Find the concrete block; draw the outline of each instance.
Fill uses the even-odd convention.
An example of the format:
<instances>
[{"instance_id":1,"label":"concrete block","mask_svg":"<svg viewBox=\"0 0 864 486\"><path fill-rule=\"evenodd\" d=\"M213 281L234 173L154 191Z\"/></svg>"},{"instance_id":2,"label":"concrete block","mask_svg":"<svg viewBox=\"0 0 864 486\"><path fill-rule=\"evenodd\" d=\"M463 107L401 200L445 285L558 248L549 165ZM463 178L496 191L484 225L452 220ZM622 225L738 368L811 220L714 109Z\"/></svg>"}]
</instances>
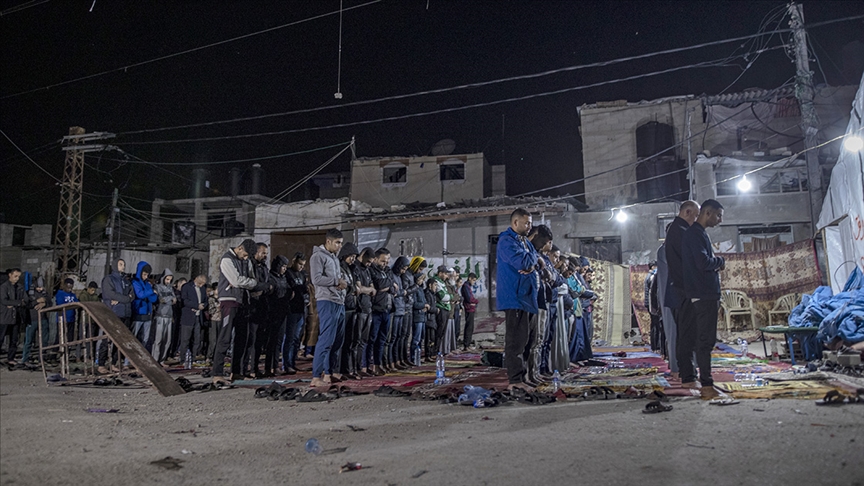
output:
<instances>
[{"instance_id":1,"label":"concrete block","mask_svg":"<svg viewBox=\"0 0 864 486\"><path fill-rule=\"evenodd\" d=\"M861 364L861 358L860 353L856 353L852 354L842 354L837 356L837 363L842 366L856 366Z\"/></svg>"}]
</instances>

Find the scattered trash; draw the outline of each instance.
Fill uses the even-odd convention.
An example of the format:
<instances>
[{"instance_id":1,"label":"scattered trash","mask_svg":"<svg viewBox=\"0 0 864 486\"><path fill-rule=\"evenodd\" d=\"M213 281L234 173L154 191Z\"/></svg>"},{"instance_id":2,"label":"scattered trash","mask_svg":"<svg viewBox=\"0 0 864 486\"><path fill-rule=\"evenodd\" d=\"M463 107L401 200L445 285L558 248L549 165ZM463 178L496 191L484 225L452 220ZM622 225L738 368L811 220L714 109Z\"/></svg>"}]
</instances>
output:
<instances>
[{"instance_id":1,"label":"scattered trash","mask_svg":"<svg viewBox=\"0 0 864 486\"><path fill-rule=\"evenodd\" d=\"M70 420L61 420L62 423L71 423L74 421Z\"/></svg>"},{"instance_id":2,"label":"scattered trash","mask_svg":"<svg viewBox=\"0 0 864 486\"><path fill-rule=\"evenodd\" d=\"M490 417L486 416L483 416L481 420L491 420Z\"/></svg>"},{"instance_id":3,"label":"scattered trash","mask_svg":"<svg viewBox=\"0 0 864 486\"><path fill-rule=\"evenodd\" d=\"M311 438L306 441L305 448L306 452L315 455L319 455L323 450L317 439Z\"/></svg>"},{"instance_id":4,"label":"scattered trash","mask_svg":"<svg viewBox=\"0 0 864 486\"><path fill-rule=\"evenodd\" d=\"M180 453L185 454L193 454L195 453L187 449L184 449L180 451L182 452Z\"/></svg>"},{"instance_id":5,"label":"scattered trash","mask_svg":"<svg viewBox=\"0 0 864 486\"><path fill-rule=\"evenodd\" d=\"M763 409L754 408L753 411L762 412L766 411Z\"/></svg>"},{"instance_id":6,"label":"scattered trash","mask_svg":"<svg viewBox=\"0 0 864 486\"><path fill-rule=\"evenodd\" d=\"M176 470L182 468L180 463L184 462L182 459L174 458L170 456L166 456L165 458L155 461L150 462L150 464L159 466L167 470Z\"/></svg>"},{"instance_id":7,"label":"scattered trash","mask_svg":"<svg viewBox=\"0 0 864 486\"><path fill-rule=\"evenodd\" d=\"M346 426L352 431L356 432L360 431L364 431L367 429L363 428L349 424Z\"/></svg>"},{"instance_id":8,"label":"scattered trash","mask_svg":"<svg viewBox=\"0 0 864 486\"><path fill-rule=\"evenodd\" d=\"M739 401L731 398L725 398L721 399L714 399L709 401L709 404L712 405L724 406L733 405L740 403Z\"/></svg>"},{"instance_id":9,"label":"scattered trash","mask_svg":"<svg viewBox=\"0 0 864 486\"><path fill-rule=\"evenodd\" d=\"M172 433L177 434L183 434L187 433L192 434L193 437L197 437L197 433L196 429L190 429L188 430L175 431Z\"/></svg>"},{"instance_id":10,"label":"scattered trash","mask_svg":"<svg viewBox=\"0 0 864 486\"><path fill-rule=\"evenodd\" d=\"M89 408L85 410L89 413L117 413L120 411L117 409L113 409L93 408Z\"/></svg>"},{"instance_id":11,"label":"scattered trash","mask_svg":"<svg viewBox=\"0 0 864 486\"><path fill-rule=\"evenodd\" d=\"M709 446L699 445L688 443L686 443L686 445L691 447L698 448L709 449L713 450L716 448L713 446Z\"/></svg>"},{"instance_id":12,"label":"scattered trash","mask_svg":"<svg viewBox=\"0 0 864 486\"><path fill-rule=\"evenodd\" d=\"M426 470L422 470L412 475L412 479L417 479L429 471Z\"/></svg>"},{"instance_id":13,"label":"scattered trash","mask_svg":"<svg viewBox=\"0 0 864 486\"><path fill-rule=\"evenodd\" d=\"M359 470L362 469L362 465L359 463L352 463L350 462L340 467L340 473L344 472L353 471Z\"/></svg>"},{"instance_id":14,"label":"scattered trash","mask_svg":"<svg viewBox=\"0 0 864 486\"><path fill-rule=\"evenodd\" d=\"M49 382L64 382L68 380L59 374L53 374L48 376L46 379Z\"/></svg>"},{"instance_id":15,"label":"scattered trash","mask_svg":"<svg viewBox=\"0 0 864 486\"><path fill-rule=\"evenodd\" d=\"M334 454L343 453L347 451L347 447L341 447L339 448L333 448L325 450L324 450L320 453L323 455L329 455Z\"/></svg>"}]
</instances>

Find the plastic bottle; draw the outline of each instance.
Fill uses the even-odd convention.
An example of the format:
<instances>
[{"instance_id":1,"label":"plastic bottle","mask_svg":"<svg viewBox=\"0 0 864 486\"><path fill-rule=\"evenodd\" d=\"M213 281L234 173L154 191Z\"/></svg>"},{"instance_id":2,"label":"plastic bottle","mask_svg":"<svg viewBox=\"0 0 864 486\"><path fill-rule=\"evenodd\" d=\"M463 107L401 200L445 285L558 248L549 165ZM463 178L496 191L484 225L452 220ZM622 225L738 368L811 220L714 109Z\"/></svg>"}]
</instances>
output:
<instances>
[{"instance_id":1,"label":"plastic bottle","mask_svg":"<svg viewBox=\"0 0 864 486\"><path fill-rule=\"evenodd\" d=\"M748 342L745 340L740 340L742 356L740 356L744 359L748 358L748 351L749 353Z\"/></svg>"},{"instance_id":2,"label":"plastic bottle","mask_svg":"<svg viewBox=\"0 0 864 486\"><path fill-rule=\"evenodd\" d=\"M436 377L435 384L442 384L446 383L446 379L445 362L443 355L439 352L436 359Z\"/></svg>"},{"instance_id":3,"label":"plastic bottle","mask_svg":"<svg viewBox=\"0 0 864 486\"><path fill-rule=\"evenodd\" d=\"M561 384L561 378L560 374L558 370L554 370L554 372L552 378L553 392L555 392L559 391Z\"/></svg>"},{"instance_id":4,"label":"plastic bottle","mask_svg":"<svg viewBox=\"0 0 864 486\"><path fill-rule=\"evenodd\" d=\"M184 366L184 368L188 370L192 369L192 355L191 350L187 350L185 357Z\"/></svg>"},{"instance_id":5,"label":"plastic bottle","mask_svg":"<svg viewBox=\"0 0 864 486\"><path fill-rule=\"evenodd\" d=\"M421 349L417 348L414 353L414 365L417 366L421 366Z\"/></svg>"},{"instance_id":6,"label":"plastic bottle","mask_svg":"<svg viewBox=\"0 0 864 486\"><path fill-rule=\"evenodd\" d=\"M318 456L323 450L323 449L316 438L311 438L306 441L305 448L306 452Z\"/></svg>"}]
</instances>

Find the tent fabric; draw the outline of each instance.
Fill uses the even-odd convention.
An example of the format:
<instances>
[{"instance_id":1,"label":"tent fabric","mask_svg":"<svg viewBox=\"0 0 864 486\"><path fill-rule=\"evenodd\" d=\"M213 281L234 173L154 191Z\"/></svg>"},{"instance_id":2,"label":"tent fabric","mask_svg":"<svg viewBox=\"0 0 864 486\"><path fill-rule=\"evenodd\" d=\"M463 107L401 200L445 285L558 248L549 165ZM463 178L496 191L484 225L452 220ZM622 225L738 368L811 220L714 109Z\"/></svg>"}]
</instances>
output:
<instances>
[{"instance_id":1,"label":"tent fabric","mask_svg":"<svg viewBox=\"0 0 864 486\"><path fill-rule=\"evenodd\" d=\"M838 228L830 236L826 231L829 267L838 272L838 276L831 275L832 281L843 281L853 268L864 269L864 156L841 148L837 163L832 170L831 178L817 226L819 230L834 227ZM846 135L864 137L864 125L861 120L864 115L864 76L863 76L854 100Z\"/></svg>"}]
</instances>

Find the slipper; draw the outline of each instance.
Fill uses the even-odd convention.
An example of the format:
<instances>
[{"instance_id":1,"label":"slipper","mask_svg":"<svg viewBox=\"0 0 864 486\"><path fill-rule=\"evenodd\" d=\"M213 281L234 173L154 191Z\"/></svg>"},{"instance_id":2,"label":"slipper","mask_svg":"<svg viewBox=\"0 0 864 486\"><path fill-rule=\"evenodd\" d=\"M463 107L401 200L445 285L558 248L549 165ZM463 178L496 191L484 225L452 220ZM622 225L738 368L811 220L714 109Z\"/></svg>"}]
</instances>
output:
<instances>
[{"instance_id":1,"label":"slipper","mask_svg":"<svg viewBox=\"0 0 864 486\"><path fill-rule=\"evenodd\" d=\"M304 394L298 394L296 397L296 401L305 403L310 402L319 402L330 401L330 397L327 396L314 390L309 390Z\"/></svg>"},{"instance_id":2,"label":"slipper","mask_svg":"<svg viewBox=\"0 0 864 486\"><path fill-rule=\"evenodd\" d=\"M376 396L383 397L402 397L409 396L410 392L401 391L397 390L389 386L383 385L376 390L372 393Z\"/></svg>"},{"instance_id":3,"label":"slipper","mask_svg":"<svg viewBox=\"0 0 864 486\"><path fill-rule=\"evenodd\" d=\"M255 390L254 398L268 398L270 395L270 391L268 387L260 387Z\"/></svg>"},{"instance_id":4,"label":"slipper","mask_svg":"<svg viewBox=\"0 0 864 486\"><path fill-rule=\"evenodd\" d=\"M656 401L665 402L669 402L669 397L663 392L658 390L654 390L649 394L644 397Z\"/></svg>"},{"instance_id":5,"label":"slipper","mask_svg":"<svg viewBox=\"0 0 864 486\"><path fill-rule=\"evenodd\" d=\"M648 403L642 413L649 414L659 413L664 412L671 411L674 407L671 405L664 405L658 401L653 401Z\"/></svg>"},{"instance_id":6,"label":"slipper","mask_svg":"<svg viewBox=\"0 0 864 486\"><path fill-rule=\"evenodd\" d=\"M844 395L835 390L830 390L832 391L827 392L823 398L815 401L815 405L838 405L846 403L846 399Z\"/></svg>"},{"instance_id":7,"label":"slipper","mask_svg":"<svg viewBox=\"0 0 864 486\"><path fill-rule=\"evenodd\" d=\"M709 404L712 405L725 406L738 404L741 403L737 400L730 398L726 398L722 399L713 399L709 401Z\"/></svg>"},{"instance_id":8,"label":"slipper","mask_svg":"<svg viewBox=\"0 0 864 486\"><path fill-rule=\"evenodd\" d=\"M300 394L300 390L295 388L286 388L279 393L276 398L272 398L273 400L277 399L283 401L289 401L293 400Z\"/></svg>"}]
</instances>

